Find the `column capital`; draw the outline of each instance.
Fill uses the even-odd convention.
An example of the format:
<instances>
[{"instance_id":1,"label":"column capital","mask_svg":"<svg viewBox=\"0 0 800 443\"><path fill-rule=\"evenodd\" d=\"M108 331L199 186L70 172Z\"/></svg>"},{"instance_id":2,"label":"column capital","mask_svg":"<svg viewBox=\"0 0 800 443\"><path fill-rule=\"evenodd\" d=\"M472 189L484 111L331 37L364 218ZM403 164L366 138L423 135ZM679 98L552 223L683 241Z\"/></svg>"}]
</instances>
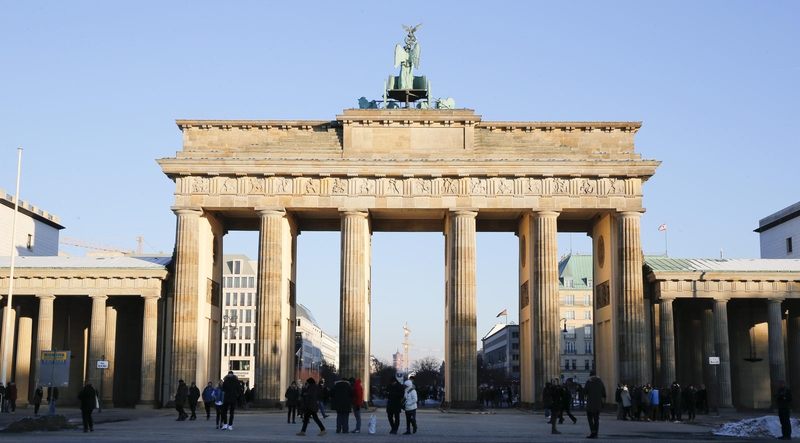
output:
<instances>
[{"instance_id":1,"label":"column capital","mask_svg":"<svg viewBox=\"0 0 800 443\"><path fill-rule=\"evenodd\" d=\"M769 304L781 304L785 299L786 298L776 297L770 297L772 298L768 298L767 300Z\"/></svg>"},{"instance_id":2,"label":"column capital","mask_svg":"<svg viewBox=\"0 0 800 443\"><path fill-rule=\"evenodd\" d=\"M450 214L454 216L461 217L466 217L475 218L478 214L478 208L457 208L455 209L449 209Z\"/></svg>"},{"instance_id":3,"label":"column capital","mask_svg":"<svg viewBox=\"0 0 800 443\"><path fill-rule=\"evenodd\" d=\"M550 217L557 218L560 214L561 213L557 211L547 210L544 210L540 211L533 211L533 215L537 217Z\"/></svg>"},{"instance_id":4,"label":"column capital","mask_svg":"<svg viewBox=\"0 0 800 443\"><path fill-rule=\"evenodd\" d=\"M156 300L161 298L161 296L160 292L154 291L150 292L149 292L141 294L141 297L145 299L156 299Z\"/></svg>"},{"instance_id":5,"label":"column capital","mask_svg":"<svg viewBox=\"0 0 800 443\"><path fill-rule=\"evenodd\" d=\"M635 218L640 219L643 214L642 212L636 211L623 211L625 212L620 212L618 213L621 218Z\"/></svg>"},{"instance_id":6,"label":"column capital","mask_svg":"<svg viewBox=\"0 0 800 443\"><path fill-rule=\"evenodd\" d=\"M104 294L92 294L94 295L89 295L89 296L93 301L96 300L107 300L108 298L108 296Z\"/></svg>"},{"instance_id":7,"label":"column capital","mask_svg":"<svg viewBox=\"0 0 800 443\"><path fill-rule=\"evenodd\" d=\"M37 294L35 295L38 299L43 300L52 300L57 297L53 294L49 293L44 293L42 294Z\"/></svg>"},{"instance_id":8,"label":"column capital","mask_svg":"<svg viewBox=\"0 0 800 443\"><path fill-rule=\"evenodd\" d=\"M658 298L659 302L670 302L670 303L675 301L676 297L672 296L663 296L663 295Z\"/></svg>"},{"instance_id":9,"label":"column capital","mask_svg":"<svg viewBox=\"0 0 800 443\"><path fill-rule=\"evenodd\" d=\"M260 206L254 208L257 213L262 217L278 216L282 217L286 215L286 210L282 207L274 207Z\"/></svg>"},{"instance_id":10,"label":"column capital","mask_svg":"<svg viewBox=\"0 0 800 443\"><path fill-rule=\"evenodd\" d=\"M202 207L196 206L172 206L170 209L178 216L199 216L203 214L203 210Z\"/></svg>"},{"instance_id":11,"label":"column capital","mask_svg":"<svg viewBox=\"0 0 800 443\"><path fill-rule=\"evenodd\" d=\"M369 209L353 208L339 208L338 211L341 217L350 216L354 216L361 217L365 218L369 216Z\"/></svg>"},{"instance_id":12,"label":"column capital","mask_svg":"<svg viewBox=\"0 0 800 443\"><path fill-rule=\"evenodd\" d=\"M713 302L726 303L730 301L730 297L727 297L722 296L718 297L714 297L713 299Z\"/></svg>"}]
</instances>

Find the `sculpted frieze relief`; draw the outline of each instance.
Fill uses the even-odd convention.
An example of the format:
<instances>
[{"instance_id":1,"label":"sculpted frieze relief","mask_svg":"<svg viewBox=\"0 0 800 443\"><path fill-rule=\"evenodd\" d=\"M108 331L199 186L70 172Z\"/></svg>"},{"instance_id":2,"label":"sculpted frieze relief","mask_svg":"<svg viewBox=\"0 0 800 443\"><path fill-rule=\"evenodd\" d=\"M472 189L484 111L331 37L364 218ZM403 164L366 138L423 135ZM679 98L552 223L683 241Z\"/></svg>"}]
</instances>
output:
<instances>
[{"instance_id":1,"label":"sculpted frieze relief","mask_svg":"<svg viewBox=\"0 0 800 443\"><path fill-rule=\"evenodd\" d=\"M260 177L217 177L189 176L176 179L180 193L202 194L293 195L359 195L382 196L454 196L477 195L485 196L504 195L526 196L549 195L623 196L629 193L627 181L623 179L609 178L513 177L412 177L400 178L378 177L284 177L280 176Z\"/></svg>"}]
</instances>

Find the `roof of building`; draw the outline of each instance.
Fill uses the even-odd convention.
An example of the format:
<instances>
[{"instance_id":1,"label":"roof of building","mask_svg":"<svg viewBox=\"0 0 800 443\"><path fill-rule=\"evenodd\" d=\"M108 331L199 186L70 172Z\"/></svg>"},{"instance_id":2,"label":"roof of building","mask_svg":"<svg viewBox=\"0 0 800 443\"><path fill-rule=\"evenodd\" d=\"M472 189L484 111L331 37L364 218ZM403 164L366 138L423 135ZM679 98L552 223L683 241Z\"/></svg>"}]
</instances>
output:
<instances>
[{"instance_id":1,"label":"roof of building","mask_svg":"<svg viewBox=\"0 0 800 443\"><path fill-rule=\"evenodd\" d=\"M519 327L520 326L513 323L509 323L511 324L496 324L482 339L482 340L486 340L490 337L500 332L504 329L508 327L513 327L518 329Z\"/></svg>"},{"instance_id":2,"label":"roof of building","mask_svg":"<svg viewBox=\"0 0 800 443\"><path fill-rule=\"evenodd\" d=\"M800 202L797 202L760 220L758 228L753 231L760 233L794 218L800 216Z\"/></svg>"},{"instance_id":3,"label":"roof of building","mask_svg":"<svg viewBox=\"0 0 800 443\"><path fill-rule=\"evenodd\" d=\"M233 270L231 266L230 262L237 260L242 262L240 274L257 274L257 271L251 266L252 260L248 259L250 258L244 254L224 254L223 257L224 266L223 267L223 275L229 275L233 274Z\"/></svg>"},{"instance_id":4,"label":"roof of building","mask_svg":"<svg viewBox=\"0 0 800 443\"><path fill-rule=\"evenodd\" d=\"M82 257L66 256L21 256L15 257L15 268L63 269L89 269L93 268L116 269L165 269L172 259L172 255L128 255L111 257L103 256ZM0 268L10 268L10 257L0 257Z\"/></svg>"},{"instance_id":5,"label":"roof of building","mask_svg":"<svg viewBox=\"0 0 800 443\"><path fill-rule=\"evenodd\" d=\"M562 258L559 262L559 268L558 268L560 284L558 289L587 290L593 289L589 282L593 275L593 264L592 255L582 255L574 253L570 253ZM572 286L566 286L565 282L572 279Z\"/></svg>"},{"instance_id":6,"label":"roof of building","mask_svg":"<svg viewBox=\"0 0 800 443\"><path fill-rule=\"evenodd\" d=\"M298 318L302 317L308 320L317 327L321 329L310 310L303 305L299 303L296 306L296 315Z\"/></svg>"},{"instance_id":7,"label":"roof of building","mask_svg":"<svg viewBox=\"0 0 800 443\"><path fill-rule=\"evenodd\" d=\"M800 272L800 259L689 259L671 258L650 256L644 259L645 264L652 272L667 272L671 271L682 272L705 272L712 271L717 272L721 271L740 272Z\"/></svg>"},{"instance_id":8,"label":"roof of building","mask_svg":"<svg viewBox=\"0 0 800 443\"><path fill-rule=\"evenodd\" d=\"M18 204L18 212L25 214L37 220L49 225L58 230L64 229L64 226L60 225L60 219L57 215L50 214L46 211L40 209L36 206L32 205L24 200L20 200ZM0 188L0 204L4 205L12 209L12 212L15 205L15 197L8 193L4 190Z\"/></svg>"}]
</instances>

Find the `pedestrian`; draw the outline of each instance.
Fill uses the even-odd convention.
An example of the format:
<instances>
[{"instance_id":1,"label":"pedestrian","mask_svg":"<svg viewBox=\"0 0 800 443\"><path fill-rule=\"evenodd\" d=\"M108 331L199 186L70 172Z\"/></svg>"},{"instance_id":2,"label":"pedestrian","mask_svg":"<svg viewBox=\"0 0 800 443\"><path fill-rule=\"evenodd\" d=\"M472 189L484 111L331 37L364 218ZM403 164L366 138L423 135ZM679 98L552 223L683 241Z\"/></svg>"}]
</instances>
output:
<instances>
[{"instance_id":1,"label":"pedestrian","mask_svg":"<svg viewBox=\"0 0 800 443\"><path fill-rule=\"evenodd\" d=\"M330 392L325 383L324 378L322 378L317 386L320 391L319 400L319 411L324 419L329 415L325 413L325 409L324 405L329 402Z\"/></svg>"},{"instance_id":2,"label":"pedestrian","mask_svg":"<svg viewBox=\"0 0 800 443\"><path fill-rule=\"evenodd\" d=\"M416 433L418 428L416 419L416 415L418 396L416 389L411 380L407 380L404 384L405 385L404 398L406 425L406 431L404 435L412 434L411 429L413 426L413 433Z\"/></svg>"},{"instance_id":3,"label":"pedestrian","mask_svg":"<svg viewBox=\"0 0 800 443\"><path fill-rule=\"evenodd\" d=\"M352 406L351 404L353 391L349 381L346 379L340 379L335 382L331 392L331 409L336 410L336 433L349 433L349 416Z\"/></svg>"},{"instance_id":4,"label":"pedestrian","mask_svg":"<svg viewBox=\"0 0 800 443\"><path fill-rule=\"evenodd\" d=\"M615 402L617 407L616 412L616 420L623 420L623 412L622 389L622 384L618 384L615 393Z\"/></svg>"},{"instance_id":5,"label":"pedestrian","mask_svg":"<svg viewBox=\"0 0 800 443\"><path fill-rule=\"evenodd\" d=\"M561 388L559 378L553 378L551 381L552 390L551 391L551 412L549 424L551 424L551 434L561 434L561 432L557 430L556 425L560 411L564 401L563 396L563 391Z\"/></svg>"},{"instance_id":6,"label":"pedestrian","mask_svg":"<svg viewBox=\"0 0 800 443\"><path fill-rule=\"evenodd\" d=\"M650 417L650 413L652 405L650 394L652 391L652 387L650 383L648 383L641 389L640 400L641 410L644 415L644 419L649 422L651 421ZM638 419L638 413L637 416Z\"/></svg>"},{"instance_id":7,"label":"pedestrian","mask_svg":"<svg viewBox=\"0 0 800 443\"><path fill-rule=\"evenodd\" d=\"M37 386L33 398L34 410L34 414L37 415L44 395L42 386Z\"/></svg>"},{"instance_id":8,"label":"pedestrian","mask_svg":"<svg viewBox=\"0 0 800 443\"><path fill-rule=\"evenodd\" d=\"M561 396L562 400L561 407L559 413L559 424L563 424L564 421L563 414L566 413L570 419L571 418L574 425L577 421L576 417L570 412L572 406L573 398L571 393L566 386L561 386Z\"/></svg>"},{"instance_id":9,"label":"pedestrian","mask_svg":"<svg viewBox=\"0 0 800 443\"><path fill-rule=\"evenodd\" d=\"M790 415L792 403L792 399L791 390L786 385L785 380L779 380L779 388L776 397L776 402L778 409L778 414L781 425L782 435L779 439L786 440L791 440L791 435L792 431L790 419Z\"/></svg>"},{"instance_id":10,"label":"pedestrian","mask_svg":"<svg viewBox=\"0 0 800 443\"><path fill-rule=\"evenodd\" d=\"M320 430L319 436L325 435L326 431L324 426L317 415L319 410L321 395L321 389L320 387L313 378L308 378L304 387L305 397L303 402L305 406L303 413L303 425L301 431L296 434L300 436L305 436L307 427L310 419L312 418L318 426Z\"/></svg>"},{"instance_id":11,"label":"pedestrian","mask_svg":"<svg viewBox=\"0 0 800 443\"><path fill-rule=\"evenodd\" d=\"M224 392L222 388L223 384L223 380L219 380L217 386L213 392L213 399L215 407L216 417L215 416L216 429L221 429L222 425L226 424L226 419L222 412L223 412L223 406Z\"/></svg>"},{"instance_id":12,"label":"pedestrian","mask_svg":"<svg viewBox=\"0 0 800 443\"><path fill-rule=\"evenodd\" d=\"M506 385L506 402L509 408L513 407L513 394L512 389L510 385Z\"/></svg>"},{"instance_id":13,"label":"pedestrian","mask_svg":"<svg viewBox=\"0 0 800 443\"><path fill-rule=\"evenodd\" d=\"M654 386L650 392L650 404L651 402L650 416L649 420L654 421L659 420L660 412L660 390Z\"/></svg>"},{"instance_id":14,"label":"pedestrian","mask_svg":"<svg viewBox=\"0 0 800 443\"><path fill-rule=\"evenodd\" d=\"M200 393L199 389L194 381L192 381L188 391L188 402L191 414L189 420L196 420L196 414L197 404L201 394Z\"/></svg>"},{"instance_id":15,"label":"pedestrian","mask_svg":"<svg viewBox=\"0 0 800 443\"><path fill-rule=\"evenodd\" d=\"M400 422L400 413L403 402L404 394L404 389L395 376L390 380L390 384L385 393L387 401L386 411L391 430L390 429L390 434L397 434Z\"/></svg>"},{"instance_id":16,"label":"pedestrian","mask_svg":"<svg viewBox=\"0 0 800 443\"><path fill-rule=\"evenodd\" d=\"M671 390L666 387L660 389L660 405L659 409L661 414L661 419L664 421L673 421L674 419L673 412L671 404Z\"/></svg>"},{"instance_id":17,"label":"pedestrian","mask_svg":"<svg viewBox=\"0 0 800 443\"><path fill-rule=\"evenodd\" d=\"M183 379L178 380L178 385L175 397L175 408L179 415L176 421L184 421L188 416L185 412L184 407L186 406L188 395L188 388Z\"/></svg>"},{"instance_id":18,"label":"pedestrian","mask_svg":"<svg viewBox=\"0 0 800 443\"><path fill-rule=\"evenodd\" d=\"M232 430L234 415L238 399L240 386L238 378L232 370L224 377L222 386L223 394L223 408L222 412L225 422L220 429L227 430Z\"/></svg>"},{"instance_id":19,"label":"pedestrian","mask_svg":"<svg viewBox=\"0 0 800 443\"><path fill-rule=\"evenodd\" d=\"M49 404L48 411L48 415L55 415L56 411L56 405L59 395L59 391L58 387L51 386L48 387L47 400Z\"/></svg>"},{"instance_id":20,"label":"pedestrian","mask_svg":"<svg viewBox=\"0 0 800 443\"><path fill-rule=\"evenodd\" d=\"M214 402L213 396L214 390L212 382L209 381L207 385L204 389L202 393L202 399L205 409L207 416L207 421L210 420L211 407Z\"/></svg>"},{"instance_id":21,"label":"pedestrian","mask_svg":"<svg viewBox=\"0 0 800 443\"><path fill-rule=\"evenodd\" d=\"M287 423L295 423L298 401L300 396L300 392L295 381L292 381L291 385L287 389L285 393L287 411Z\"/></svg>"},{"instance_id":22,"label":"pedestrian","mask_svg":"<svg viewBox=\"0 0 800 443\"><path fill-rule=\"evenodd\" d=\"M606 398L606 389L601 379L597 377L596 372L592 370L585 386L584 391L586 398L586 403L587 419L590 429L590 435L586 438L598 438L599 426L599 415Z\"/></svg>"},{"instance_id":23,"label":"pedestrian","mask_svg":"<svg viewBox=\"0 0 800 443\"><path fill-rule=\"evenodd\" d=\"M245 393L245 404L244 409L247 410L252 406L254 400L255 392L255 386L251 387L253 388L248 388Z\"/></svg>"},{"instance_id":24,"label":"pedestrian","mask_svg":"<svg viewBox=\"0 0 800 443\"><path fill-rule=\"evenodd\" d=\"M78 394L83 426L83 432L93 432L93 422L92 413L97 405L97 392L92 385L90 380L86 380L84 387Z\"/></svg>"},{"instance_id":25,"label":"pedestrian","mask_svg":"<svg viewBox=\"0 0 800 443\"><path fill-rule=\"evenodd\" d=\"M672 415L673 421L682 422L682 411L681 406L682 394L682 390L680 386L677 381L673 381L672 386L670 390L670 394L672 402L671 406L672 410Z\"/></svg>"},{"instance_id":26,"label":"pedestrian","mask_svg":"<svg viewBox=\"0 0 800 443\"><path fill-rule=\"evenodd\" d=\"M553 389L551 382L546 382L545 386L542 392L544 410L545 414L545 418L548 419L551 417L551 409L553 401L552 397Z\"/></svg>"},{"instance_id":27,"label":"pedestrian","mask_svg":"<svg viewBox=\"0 0 800 443\"><path fill-rule=\"evenodd\" d=\"M684 391L684 397L683 399L686 405L687 413L689 421L694 422L696 417L695 411L696 411L697 396L697 392L691 383Z\"/></svg>"},{"instance_id":28,"label":"pedestrian","mask_svg":"<svg viewBox=\"0 0 800 443\"><path fill-rule=\"evenodd\" d=\"M709 413L708 404L708 395L705 384L701 384L700 388L697 392L697 408L698 412L702 413L707 414Z\"/></svg>"},{"instance_id":29,"label":"pedestrian","mask_svg":"<svg viewBox=\"0 0 800 443\"><path fill-rule=\"evenodd\" d=\"M353 394L351 402L353 413L356 423L354 430L351 431L351 433L360 433L361 425L361 408L364 402L363 397L363 388L360 379L355 379L351 377L350 381L353 386Z\"/></svg>"},{"instance_id":30,"label":"pedestrian","mask_svg":"<svg viewBox=\"0 0 800 443\"><path fill-rule=\"evenodd\" d=\"M627 421L630 415L631 421L633 418L630 410L631 408L631 397L627 385L623 383L622 389L621 396L623 408L623 415L622 420Z\"/></svg>"},{"instance_id":31,"label":"pedestrian","mask_svg":"<svg viewBox=\"0 0 800 443\"><path fill-rule=\"evenodd\" d=\"M8 403L6 407L6 412L10 412L14 413L16 408L17 392L17 387L14 381L10 382L7 390L9 391L8 398Z\"/></svg>"}]
</instances>

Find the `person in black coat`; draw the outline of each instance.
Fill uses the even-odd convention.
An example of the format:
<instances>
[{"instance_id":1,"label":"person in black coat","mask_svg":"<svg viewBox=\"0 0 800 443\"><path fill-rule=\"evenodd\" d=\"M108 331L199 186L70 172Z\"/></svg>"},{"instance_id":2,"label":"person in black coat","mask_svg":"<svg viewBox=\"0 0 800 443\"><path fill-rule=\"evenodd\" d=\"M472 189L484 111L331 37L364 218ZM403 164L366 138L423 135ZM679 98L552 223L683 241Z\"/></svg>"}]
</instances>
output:
<instances>
[{"instance_id":1,"label":"person in black coat","mask_svg":"<svg viewBox=\"0 0 800 443\"><path fill-rule=\"evenodd\" d=\"M198 387L197 387L195 382L191 382L191 386L189 387L188 394L188 402L191 414L189 420L194 420L197 418L196 415L197 404L201 394Z\"/></svg>"},{"instance_id":2,"label":"person in black coat","mask_svg":"<svg viewBox=\"0 0 800 443\"><path fill-rule=\"evenodd\" d=\"M786 385L785 381L781 380L779 382L779 388L776 397L776 402L778 409L779 420L780 420L782 431L782 436L778 439L791 440L791 436L792 430L790 420L790 416L792 400L791 390Z\"/></svg>"},{"instance_id":3,"label":"person in black coat","mask_svg":"<svg viewBox=\"0 0 800 443\"><path fill-rule=\"evenodd\" d=\"M336 433L349 433L349 416L351 409L351 404L353 393L353 389L348 380L343 378L335 382L332 390L331 397L332 397L331 408L336 411L337 417Z\"/></svg>"},{"instance_id":4,"label":"person in black coat","mask_svg":"<svg viewBox=\"0 0 800 443\"><path fill-rule=\"evenodd\" d=\"M93 422L92 413L96 406L97 400L97 393L89 380L86 380L84 388L79 392L78 396L84 429L83 432L85 433L89 431L93 432Z\"/></svg>"},{"instance_id":5,"label":"person in black coat","mask_svg":"<svg viewBox=\"0 0 800 443\"><path fill-rule=\"evenodd\" d=\"M325 435L326 431L324 426L317 415L321 398L321 388L313 378L307 378L306 385L303 389L303 398L304 410L303 425L301 431L296 434L304 437L310 419L313 418L315 422L320 428L320 433L317 435Z\"/></svg>"},{"instance_id":6,"label":"person in black coat","mask_svg":"<svg viewBox=\"0 0 800 443\"><path fill-rule=\"evenodd\" d=\"M682 422L682 406L681 402L682 398L682 389L680 385L674 380L670 389L670 395L672 402L672 413L673 421Z\"/></svg>"},{"instance_id":7,"label":"person in black coat","mask_svg":"<svg viewBox=\"0 0 800 443\"><path fill-rule=\"evenodd\" d=\"M175 408L179 415L178 419L175 421L184 421L188 416L185 412L184 407L186 406L188 394L188 388L184 381L181 378L178 382L178 386L175 397Z\"/></svg>"},{"instance_id":8,"label":"person in black coat","mask_svg":"<svg viewBox=\"0 0 800 443\"><path fill-rule=\"evenodd\" d=\"M400 423L400 415L405 391L403 386L398 381L395 376L391 381L385 392L387 400L386 412L391 429L389 434L397 434Z\"/></svg>"},{"instance_id":9,"label":"person in black coat","mask_svg":"<svg viewBox=\"0 0 800 443\"><path fill-rule=\"evenodd\" d=\"M230 370L223 380L223 417L227 417L227 419L222 427L223 430L227 429L232 430L233 419L239 395L240 387L238 377Z\"/></svg>"},{"instance_id":10,"label":"person in black coat","mask_svg":"<svg viewBox=\"0 0 800 443\"><path fill-rule=\"evenodd\" d=\"M551 381L552 388L551 395L552 404L551 409L551 418L549 422L551 425L551 434L561 434L561 432L557 430L556 423L563 407L564 399L564 390L561 386L558 378L553 378Z\"/></svg>"},{"instance_id":11,"label":"person in black coat","mask_svg":"<svg viewBox=\"0 0 800 443\"><path fill-rule=\"evenodd\" d=\"M293 381L285 393L286 402L286 406L288 410L287 423L296 423L295 421L298 403L299 402L300 392L295 381Z\"/></svg>"}]
</instances>

